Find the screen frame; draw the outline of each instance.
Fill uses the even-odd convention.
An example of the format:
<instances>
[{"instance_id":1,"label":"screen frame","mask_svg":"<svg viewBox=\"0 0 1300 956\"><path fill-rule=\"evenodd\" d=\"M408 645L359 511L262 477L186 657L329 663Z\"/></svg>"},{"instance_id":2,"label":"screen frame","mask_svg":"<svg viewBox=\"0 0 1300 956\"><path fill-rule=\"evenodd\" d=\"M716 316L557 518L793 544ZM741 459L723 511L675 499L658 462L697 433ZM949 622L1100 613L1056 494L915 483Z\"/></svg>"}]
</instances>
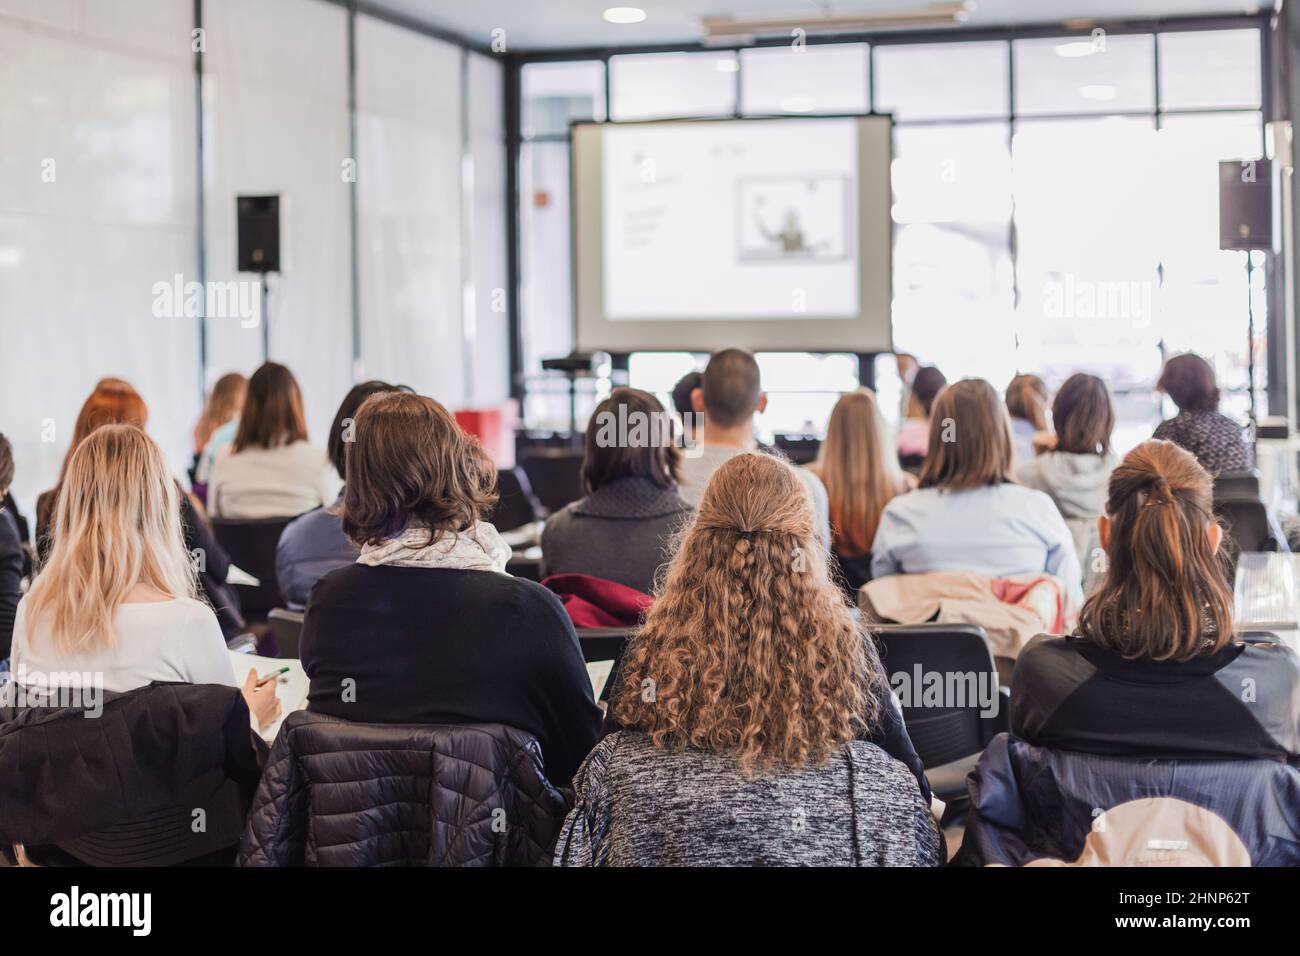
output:
<instances>
[{"instance_id":1,"label":"screen frame","mask_svg":"<svg viewBox=\"0 0 1300 956\"><path fill-rule=\"evenodd\" d=\"M889 172L893 158L893 116L887 113L759 114L742 117L699 117L643 120L625 122L578 120L569 125L570 162L569 177L571 320L575 350L614 353L683 351L708 352L731 346L757 351L882 353L893 351L892 318L893 197ZM793 123L828 119L855 121L860 169L874 150L887 173L874 182L857 177L858 249L881 248L885 254L860 261L857 318L805 316L793 320L717 318L609 320L604 317L603 254L603 128L629 126L734 123L779 120ZM602 189L579 190L580 177L593 169Z\"/></svg>"}]
</instances>

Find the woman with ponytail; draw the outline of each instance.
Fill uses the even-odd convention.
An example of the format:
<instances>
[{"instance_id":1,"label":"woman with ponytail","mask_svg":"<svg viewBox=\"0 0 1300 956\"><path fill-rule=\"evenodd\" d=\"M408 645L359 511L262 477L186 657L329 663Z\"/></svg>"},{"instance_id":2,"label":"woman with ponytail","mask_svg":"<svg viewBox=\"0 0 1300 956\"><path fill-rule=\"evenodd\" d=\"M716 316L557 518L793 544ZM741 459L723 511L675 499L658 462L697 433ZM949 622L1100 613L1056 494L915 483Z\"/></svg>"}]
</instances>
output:
<instances>
[{"instance_id":1,"label":"woman with ponytail","mask_svg":"<svg viewBox=\"0 0 1300 956\"><path fill-rule=\"evenodd\" d=\"M1104 579L1083 606L1076 635L1037 639L1020 654L1012 680L1012 733L1034 744L1101 755L1159 758L1258 758L1293 761L1300 756L1300 657L1281 643L1243 643L1233 625L1232 593L1221 548L1223 533L1212 512L1212 478L1190 453L1167 441L1151 440L1132 450L1111 474L1105 511L1097 525L1107 562Z\"/></svg>"},{"instance_id":2,"label":"woman with ponytail","mask_svg":"<svg viewBox=\"0 0 1300 956\"><path fill-rule=\"evenodd\" d=\"M625 652L611 700L611 718L621 728L603 738L573 780L577 798L555 849L557 865L936 865L942 853L919 768L872 644L829 575L808 492L792 467L770 456L746 453L731 458L714 473L669 568L661 592Z\"/></svg>"}]
</instances>

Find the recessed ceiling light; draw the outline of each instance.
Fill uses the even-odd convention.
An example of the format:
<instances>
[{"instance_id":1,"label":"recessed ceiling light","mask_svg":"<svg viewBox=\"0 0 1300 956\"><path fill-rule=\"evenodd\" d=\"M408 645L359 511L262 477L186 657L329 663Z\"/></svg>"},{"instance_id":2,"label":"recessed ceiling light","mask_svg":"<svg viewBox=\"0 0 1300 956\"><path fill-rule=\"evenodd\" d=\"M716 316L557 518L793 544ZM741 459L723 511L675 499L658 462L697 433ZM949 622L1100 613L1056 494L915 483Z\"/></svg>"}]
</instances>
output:
<instances>
[{"instance_id":1,"label":"recessed ceiling light","mask_svg":"<svg viewBox=\"0 0 1300 956\"><path fill-rule=\"evenodd\" d=\"M781 110L785 112L800 113L812 112L816 107L816 101L813 97L807 96L792 96L781 99L778 104Z\"/></svg>"},{"instance_id":2,"label":"recessed ceiling light","mask_svg":"<svg viewBox=\"0 0 1300 956\"><path fill-rule=\"evenodd\" d=\"M644 9L633 7L612 7L605 10L603 14L603 19L608 22L618 24L633 24L642 22L647 18Z\"/></svg>"},{"instance_id":3,"label":"recessed ceiling light","mask_svg":"<svg viewBox=\"0 0 1300 956\"><path fill-rule=\"evenodd\" d=\"M715 68L718 72L727 73L733 73L738 72L739 67L737 61L733 58L716 60Z\"/></svg>"},{"instance_id":4,"label":"recessed ceiling light","mask_svg":"<svg viewBox=\"0 0 1300 956\"><path fill-rule=\"evenodd\" d=\"M1059 44L1054 48L1057 55L1062 57L1071 58L1086 57L1097 51L1098 47L1090 40L1075 41Z\"/></svg>"},{"instance_id":5,"label":"recessed ceiling light","mask_svg":"<svg viewBox=\"0 0 1300 956\"><path fill-rule=\"evenodd\" d=\"M1085 85L1080 88L1080 94L1085 98L1096 101L1110 101L1116 98L1117 92L1116 88L1111 85Z\"/></svg>"}]
</instances>

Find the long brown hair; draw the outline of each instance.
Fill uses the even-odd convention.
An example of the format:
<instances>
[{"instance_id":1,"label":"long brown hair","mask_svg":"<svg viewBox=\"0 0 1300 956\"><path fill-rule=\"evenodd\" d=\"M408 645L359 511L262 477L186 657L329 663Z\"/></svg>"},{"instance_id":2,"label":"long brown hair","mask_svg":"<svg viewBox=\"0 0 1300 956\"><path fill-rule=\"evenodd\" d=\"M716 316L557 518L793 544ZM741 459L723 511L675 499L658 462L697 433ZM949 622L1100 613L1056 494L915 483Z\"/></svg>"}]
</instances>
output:
<instances>
[{"instance_id":1,"label":"long brown hair","mask_svg":"<svg viewBox=\"0 0 1300 956\"><path fill-rule=\"evenodd\" d=\"M813 507L804 485L789 465L771 456L747 453L733 457L718 469L707 485L693 522L687 527L657 597L621 659L619 680L611 701L612 712L621 725L648 733L655 745L733 754L746 773L782 766L796 768L824 763L839 746L875 724L883 695L878 658L828 573L825 554L815 538Z\"/></svg>"},{"instance_id":2,"label":"long brown hair","mask_svg":"<svg viewBox=\"0 0 1300 956\"><path fill-rule=\"evenodd\" d=\"M1134 448L1111 473L1106 511L1111 525L1105 579L1085 603L1080 616L1079 633L1131 659L1184 661L1222 648L1234 639L1232 599L1223 552L1213 550L1208 532L1215 519L1212 508L1212 479L1192 455L1169 441L1149 440Z\"/></svg>"},{"instance_id":3,"label":"long brown hair","mask_svg":"<svg viewBox=\"0 0 1300 956\"><path fill-rule=\"evenodd\" d=\"M1046 412L1048 393L1045 383L1040 377L1030 374L1022 374L1014 377L1007 387L1006 394L1006 405L1011 418L1029 421L1039 432L1047 428Z\"/></svg>"},{"instance_id":4,"label":"long brown hair","mask_svg":"<svg viewBox=\"0 0 1300 956\"><path fill-rule=\"evenodd\" d=\"M257 369L249 381L243 410L232 449L233 454L248 448L270 449L308 438L300 390L296 380L288 367L268 361Z\"/></svg>"},{"instance_id":5,"label":"long brown hair","mask_svg":"<svg viewBox=\"0 0 1300 956\"><path fill-rule=\"evenodd\" d=\"M1104 381L1097 376L1085 373L1076 373L1067 379L1056 393L1053 404L1053 424L1057 436L1056 451L1078 454L1109 455L1111 437L1115 422L1115 412L1109 391Z\"/></svg>"},{"instance_id":6,"label":"long brown hair","mask_svg":"<svg viewBox=\"0 0 1300 956\"><path fill-rule=\"evenodd\" d=\"M928 451L919 479L920 488L936 487L951 490L964 490L1010 482L1013 459L1013 449L1008 414L991 385L983 379L964 379L944 389L936 399L931 417Z\"/></svg>"},{"instance_id":7,"label":"long brown hair","mask_svg":"<svg viewBox=\"0 0 1300 956\"><path fill-rule=\"evenodd\" d=\"M845 557L859 557L869 553L882 511L889 500L908 489L894 447L893 438L872 392L865 388L841 396L832 411L816 463L811 467L826 487L835 549Z\"/></svg>"},{"instance_id":8,"label":"long brown hair","mask_svg":"<svg viewBox=\"0 0 1300 956\"><path fill-rule=\"evenodd\" d=\"M345 485L342 516L342 532L358 545L379 544L413 525L428 530L431 545L446 532L464 532L476 525L496 501L496 470L477 439L463 431L452 415L439 402L427 397L399 391L376 393L362 403L354 418L354 440L345 457Z\"/></svg>"}]
</instances>

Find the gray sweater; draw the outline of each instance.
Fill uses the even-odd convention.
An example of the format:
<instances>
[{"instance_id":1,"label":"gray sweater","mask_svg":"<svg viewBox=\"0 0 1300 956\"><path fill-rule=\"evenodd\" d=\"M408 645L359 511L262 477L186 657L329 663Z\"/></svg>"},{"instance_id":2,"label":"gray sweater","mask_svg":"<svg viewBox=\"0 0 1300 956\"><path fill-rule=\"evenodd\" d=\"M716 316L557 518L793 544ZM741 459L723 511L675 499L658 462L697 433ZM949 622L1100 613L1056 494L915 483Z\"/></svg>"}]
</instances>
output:
<instances>
[{"instance_id":1,"label":"gray sweater","mask_svg":"<svg viewBox=\"0 0 1300 956\"><path fill-rule=\"evenodd\" d=\"M672 490L660 488L647 478L627 477L610 482L588 496L563 508L547 520L541 536L542 576L570 573L590 575L614 581L647 594L652 592L657 571L668 559L674 534L689 521L692 508Z\"/></svg>"},{"instance_id":2,"label":"gray sweater","mask_svg":"<svg viewBox=\"0 0 1300 956\"><path fill-rule=\"evenodd\" d=\"M694 750L674 751L655 747L643 732L620 731L606 736L588 756L573 780L577 799L560 832L553 863L558 866L936 866L944 862L938 828L911 772L872 743L857 740L845 745L823 768L783 770L747 780L731 757Z\"/></svg>"}]
</instances>

